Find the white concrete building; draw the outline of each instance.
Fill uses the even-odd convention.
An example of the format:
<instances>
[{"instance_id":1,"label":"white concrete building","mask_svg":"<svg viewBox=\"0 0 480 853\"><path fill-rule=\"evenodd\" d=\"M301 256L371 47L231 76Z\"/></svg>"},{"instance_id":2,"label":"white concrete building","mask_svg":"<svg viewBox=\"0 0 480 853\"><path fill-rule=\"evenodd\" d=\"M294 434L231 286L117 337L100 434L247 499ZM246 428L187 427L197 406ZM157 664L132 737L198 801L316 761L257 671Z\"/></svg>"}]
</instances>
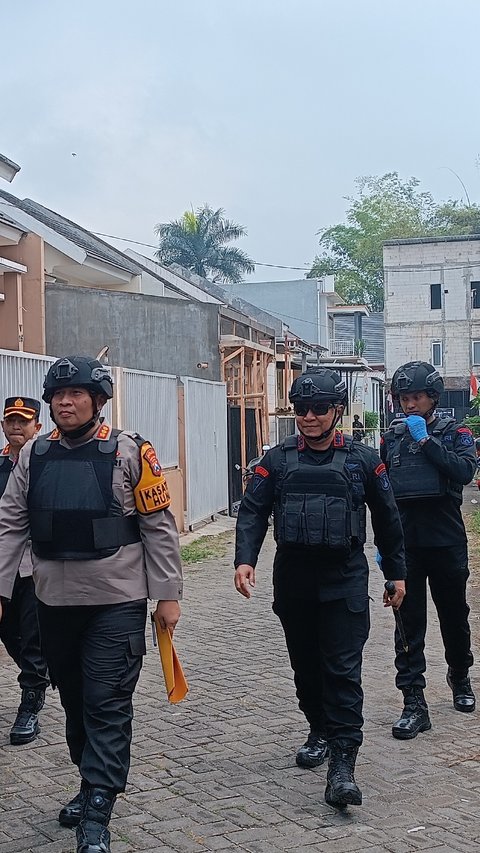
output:
<instances>
[{"instance_id":1,"label":"white concrete building","mask_svg":"<svg viewBox=\"0 0 480 853\"><path fill-rule=\"evenodd\" d=\"M387 382L399 365L410 360L425 360L435 365L444 379L446 391L439 403L441 407L454 409L454 416L460 421L469 409L469 379L471 371L478 377L480 373L480 235L392 240L384 243L385 307L385 361Z\"/></svg>"}]
</instances>

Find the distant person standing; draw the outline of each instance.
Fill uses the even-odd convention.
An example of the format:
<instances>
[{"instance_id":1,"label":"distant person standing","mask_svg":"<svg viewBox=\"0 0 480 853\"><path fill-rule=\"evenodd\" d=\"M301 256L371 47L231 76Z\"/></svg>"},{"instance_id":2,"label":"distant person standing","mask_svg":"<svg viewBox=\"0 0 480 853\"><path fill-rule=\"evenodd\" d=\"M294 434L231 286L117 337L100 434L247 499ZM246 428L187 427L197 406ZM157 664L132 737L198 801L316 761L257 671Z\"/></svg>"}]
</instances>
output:
<instances>
[{"instance_id":1,"label":"distant person standing","mask_svg":"<svg viewBox=\"0 0 480 853\"><path fill-rule=\"evenodd\" d=\"M40 730L38 715L44 704L46 689L49 683L46 663L41 652L37 607L30 555L27 548L15 578L11 599L2 601L4 613L0 626L0 638L9 654L20 669L18 680L22 693L17 715L10 733L10 743L15 746L29 743L37 737ZM0 454L0 497L4 492L12 470L23 446L42 429L39 422L40 402L32 398L15 396L5 399L2 428L8 443Z\"/></svg>"},{"instance_id":2,"label":"distant person standing","mask_svg":"<svg viewBox=\"0 0 480 853\"><path fill-rule=\"evenodd\" d=\"M365 436L364 424L360 420L358 414L355 413L352 426L353 438L354 441L362 441Z\"/></svg>"}]
</instances>

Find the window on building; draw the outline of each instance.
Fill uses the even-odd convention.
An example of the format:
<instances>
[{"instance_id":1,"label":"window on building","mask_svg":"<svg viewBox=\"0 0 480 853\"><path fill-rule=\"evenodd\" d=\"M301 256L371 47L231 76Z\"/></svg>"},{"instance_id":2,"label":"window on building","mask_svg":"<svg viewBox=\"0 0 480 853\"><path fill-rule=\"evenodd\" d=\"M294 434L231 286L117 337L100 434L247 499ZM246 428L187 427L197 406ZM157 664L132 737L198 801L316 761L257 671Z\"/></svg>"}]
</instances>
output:
<instances>
[{"instance_id":1,"label":"window on building","mask_svg":"<svg viewBox=\"0 0 480 853\"><path fill-rule=\"evenodd\" d=\"M437 367L441 367L443 364L443 353L442 342L432 342L432 362L433 366Z\"/></svg>"},{"instance_id":2,"label":"window on building","mask_svg":"<svg viewBox=\"0 0 480 853\"><path fill-rule=\"evenodd\" d=\"M480 340L472 340L472 359L473 365L480 365Z\"/></svg>"},{"instance_id":3,"label":"window on building","mask_svg":"<svg viewBox=\"0 0 480 853\"><path fill-rule=\"evenodd\" d=\"M471 281L471 308L480 308L480 281Z\"/></svg>"},{"instance_id":4,"label":"window on building","mask_svg":"<svg viewBox=\"0 0 480 853\"><path fill-rule=\"evenodd\" d=\"M441 309L441 283L430 284L430 301L432 310L437 309Z\"/></svg>"}]
</instances>

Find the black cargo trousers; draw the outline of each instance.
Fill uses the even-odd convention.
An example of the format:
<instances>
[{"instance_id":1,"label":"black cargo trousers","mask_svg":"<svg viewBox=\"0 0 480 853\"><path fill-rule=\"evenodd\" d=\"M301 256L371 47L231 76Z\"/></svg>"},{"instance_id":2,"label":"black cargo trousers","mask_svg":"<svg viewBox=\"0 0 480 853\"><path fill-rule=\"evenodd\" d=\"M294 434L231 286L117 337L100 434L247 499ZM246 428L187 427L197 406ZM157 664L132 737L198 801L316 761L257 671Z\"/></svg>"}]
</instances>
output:
<instances>
[{"instance_id":1,"label":"black cargo trousers","mask_svg":"<svg viewBox=\"0 0 480 853\"><path fill-rule=\"evenodd\" d=\"M66 738L72 761L79 769L82 778L89 786L105 788L117 794L125 790L130 763L133 709L132 698L140 673L146 648L145 631L147 603L143 600L102 606L48 606L39 601L39 615L42 644L48 664L53 686L59 689L61 702L66 714Z\"/></svg>"},{"instance_id":2,"label":"black cargo trousers","mask_svg":"<svg viewBox=\"0 0 480 853\"><path fill-rule=\"evenodd\" d=\"M299 706L312 729L328 741L347 741L360 747L363 739L363 694L361 683L363 649L369 634L370 624L368 594L345 589L345 596L329 600L322 600L320 565L301 563L297 558L279 560L278 553L274 563L274 595L273 610L281 622L293 672Z\"/></svg>"},{"instance_id":3,"label":"black cargo trousers","mask_svg":"<svg viewBox=\"0 0 480 853\"><path fill-rule=\"evenodd\" d=\"M0 622L0 639L3 643L8 653L20 669L18 680L21 689L45 691L49 684L47 666L42 652L37 611L37 602L33 580L31 576L21 577L18 572L14 584L11 599L2 601L3 616Z\"/></svg>"},{"instance_id":4,"label":"black cargo trousers","mask_svg":"<svg viewBox=\"0 0 480 853\"><path fill-rule=\"evenodd\" d=\"M424 674L426 669L425 642L427 627L427 582L437 611L447 664L457 673L467 674L473 663L473 658L468 618L469 608L466 598L466 586L469 575L466 543L449 546L435 547L406 547L407 576L406 583L406 594L401 609L402 618L408 642L408 652L405 652L399 633L395 631L395 647L396 685L400 690L416 686L425 688L426 682Z\"/></svg>"}]
</instances>

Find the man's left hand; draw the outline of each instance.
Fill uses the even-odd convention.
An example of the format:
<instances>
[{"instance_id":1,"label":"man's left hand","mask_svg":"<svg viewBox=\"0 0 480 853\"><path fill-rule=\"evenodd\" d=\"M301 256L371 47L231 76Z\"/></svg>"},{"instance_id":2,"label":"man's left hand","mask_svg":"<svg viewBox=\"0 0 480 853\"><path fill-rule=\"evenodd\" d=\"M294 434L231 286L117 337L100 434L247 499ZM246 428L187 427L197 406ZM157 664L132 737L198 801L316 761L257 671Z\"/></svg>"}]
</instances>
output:
<instances>
[{"instance_id":1,"label":"man's left hand","mask_svg":"<svg viewBox=\"0 0 480 853\"><path fill-rule=\"evenodd\" d=\"M428 435L426 422L424 418L418 415L411 415L406 418L406 423L409 431L413 439L418 442L427 437Z\"/></svg>"},{"instance_id":2,"label":"man's left hand","mask_svg":"<svg viewBox=\"0 0 480 853\"><path fill-rule=\"evenodd\" d=\"M178 601L174 600L162 600L158 601L155 613L161 628L169 630L172 635L180 616L180 606Z\"/></svg>"}]
</instances>

